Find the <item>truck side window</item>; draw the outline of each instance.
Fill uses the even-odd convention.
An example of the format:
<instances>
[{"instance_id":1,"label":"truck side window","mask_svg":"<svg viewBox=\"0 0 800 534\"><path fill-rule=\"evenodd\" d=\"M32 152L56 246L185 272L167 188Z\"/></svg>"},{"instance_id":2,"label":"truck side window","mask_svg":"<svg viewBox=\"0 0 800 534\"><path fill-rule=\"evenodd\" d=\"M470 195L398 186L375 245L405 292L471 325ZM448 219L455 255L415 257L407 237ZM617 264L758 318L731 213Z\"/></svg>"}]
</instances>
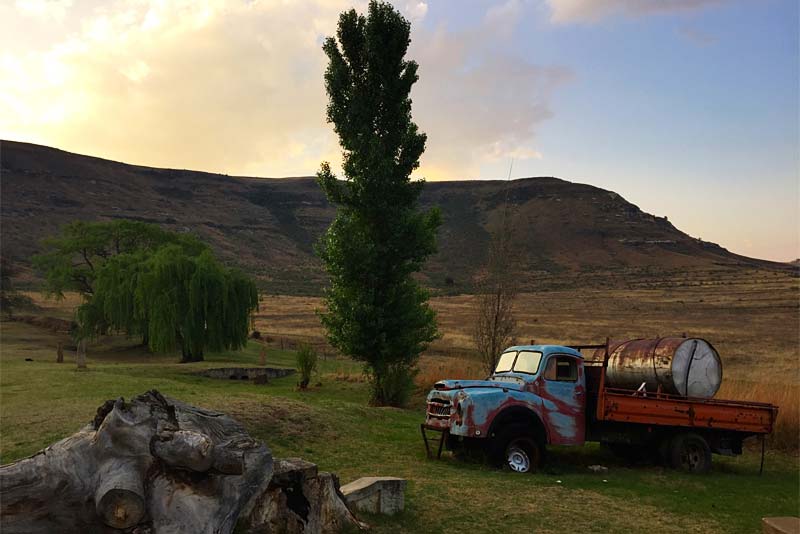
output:
<instances>
[{"instance_id":1,"label":"truck side window","mask_svg":"<svg viewBox=\"0 0 800 534\"><path fill-rule=\"evenodd\" d=\"M566 356L558 356L556 357L552 357L548 362L544 377L546 380L559 381L577 381L577 364L574 358Z\"/></svg>"}]
</instances>

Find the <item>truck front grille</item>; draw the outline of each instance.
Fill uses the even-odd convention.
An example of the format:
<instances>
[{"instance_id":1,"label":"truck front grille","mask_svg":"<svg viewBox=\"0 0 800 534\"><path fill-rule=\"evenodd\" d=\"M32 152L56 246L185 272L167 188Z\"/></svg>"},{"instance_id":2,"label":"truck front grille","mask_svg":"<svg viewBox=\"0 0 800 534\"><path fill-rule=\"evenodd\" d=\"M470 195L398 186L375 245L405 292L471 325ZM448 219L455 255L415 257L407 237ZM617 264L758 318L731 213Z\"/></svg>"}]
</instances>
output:
<instances>
[{"instance_id":1,"label":"truck front grille","mask_svg":"<svg viewBox=\"0 0 800 534\"><path fill-rule=\"evenodd\" d=\"M427 405L427 415L434 418L445 419L450 417L451 413L451 404L449 400L443 399L431 399Z\"/></svg>"}]
</instances>

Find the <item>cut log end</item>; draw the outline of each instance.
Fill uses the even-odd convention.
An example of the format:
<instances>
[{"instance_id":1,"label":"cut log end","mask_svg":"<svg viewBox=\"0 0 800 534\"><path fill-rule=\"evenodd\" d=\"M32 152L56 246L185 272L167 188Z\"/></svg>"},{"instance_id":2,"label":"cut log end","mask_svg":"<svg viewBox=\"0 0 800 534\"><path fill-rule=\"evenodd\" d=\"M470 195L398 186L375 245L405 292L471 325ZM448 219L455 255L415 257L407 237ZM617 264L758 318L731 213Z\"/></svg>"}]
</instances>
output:
<instances>
[{"instance_id":1,"label":"cut log end","mask_svg":"<svg viewBox=\"0 0 800 534\"><path fill-rule=\"evenodd\" d=\"M97 503L96 508L98 515L105 524L113 528L120 529L126 529L134 526L141 522L145 514L145 504L142 496L131 490L116 488L106 492Z\"/></svg>"}]
</instances>

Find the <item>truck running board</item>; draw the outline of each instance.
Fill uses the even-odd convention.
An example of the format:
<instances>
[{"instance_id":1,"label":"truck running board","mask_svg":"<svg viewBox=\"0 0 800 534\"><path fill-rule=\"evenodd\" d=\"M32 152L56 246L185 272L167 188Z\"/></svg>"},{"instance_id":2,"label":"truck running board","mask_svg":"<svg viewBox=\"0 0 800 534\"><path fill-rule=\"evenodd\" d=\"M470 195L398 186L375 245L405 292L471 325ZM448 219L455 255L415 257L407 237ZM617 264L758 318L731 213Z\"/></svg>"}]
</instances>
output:
<instances>
[{"instance_id":1,"label":"truck running board","mask_svg":"<svg viewBox=\"0 0 800 534\"><path fill-rule=\"evenodd\" d=\"M426 431L426 425L421 423L420 427L423 440L425 445L426 455L428 458L432 458L432 451L430 445L431 442L435 443L438 442L436 458L440 459L444 443L450 431L446 429L445 430L433 429L428 427L427 430L440 433L439 437L428 437Z\"/></svg>"}]
</instances>

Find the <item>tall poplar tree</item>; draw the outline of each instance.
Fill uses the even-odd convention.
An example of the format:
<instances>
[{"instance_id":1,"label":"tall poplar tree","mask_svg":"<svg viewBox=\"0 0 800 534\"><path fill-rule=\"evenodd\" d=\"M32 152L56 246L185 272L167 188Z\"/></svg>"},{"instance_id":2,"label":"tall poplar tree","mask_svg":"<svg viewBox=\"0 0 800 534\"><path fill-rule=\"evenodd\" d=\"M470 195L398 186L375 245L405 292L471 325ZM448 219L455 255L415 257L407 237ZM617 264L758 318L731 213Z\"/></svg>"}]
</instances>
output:
<instances>
[{"instance_id":1,"label":"tall poplar tree","mask_svg":"<svg viewBox=\"0 0 800 534\"><path fill-rule=\"evenodd\" d=\"M372 380L372 403L396 405L404 403L412 382L414 368L419 355L438 334L434 312L428 305L428 294L412 277L436 248L435 239L440 220L438 208L425 213L418 210L417 204L424 182L409 179L424 150L426 138L412 121L410 91L417 78L418 63L404 59L410 42L410 23L389 4L372 0L366 17L352 10L340 14L337 36L325 39L323 49L330 61L324 79L329 99L327 117L337 131L343 151L344 181L338 181L327 162L323 163L317 180L331 202L337 206L337 215L317 248L332 280L326 294L327 311L322 316L330 343L343 353L364 362Z\"/></svg>"}]
</instances>

